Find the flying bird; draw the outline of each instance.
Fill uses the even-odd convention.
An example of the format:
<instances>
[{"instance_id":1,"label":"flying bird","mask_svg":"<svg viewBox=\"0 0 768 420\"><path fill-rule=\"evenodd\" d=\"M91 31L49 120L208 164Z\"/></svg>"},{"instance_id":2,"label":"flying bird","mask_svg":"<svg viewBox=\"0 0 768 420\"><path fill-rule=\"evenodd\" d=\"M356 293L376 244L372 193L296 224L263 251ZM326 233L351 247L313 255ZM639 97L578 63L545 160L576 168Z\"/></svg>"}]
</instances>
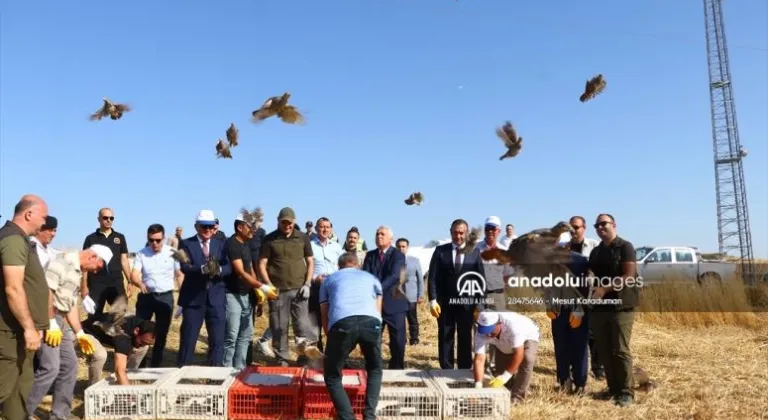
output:
<instances>
[{"instance_id":1,"label":"flying bird","mask_svg":"<svg viewBox=\"0 0 768 420\"><path fill-rule=\"evenodd\" d=\"M243 215L243 218L248 225L254 226L258 223L263 222L263 215L264 215L263 211L260 207L256 207L256 208L252 210L248 210L244 205L239 212Z\"/></svg>"},{"instance_id":2,"label":"flying bird","mask_svg":"<svg viewBox=\"0 0 768 420\"><path fill-rule=\"evenodd\" d=\"M462 254L469 255L474 251L477 244L483 232L483 227L475 227L470 230L464 248L461 250Z\"/></svg>"},{"instance_id":3,"label":"flying bird","mask_svg":"<svg viewBox=\"0 0 768 420\"><path fill-rule=\"evenodd\" d=\"M172 258L182 264L190 264L191 262L190 258L189 257L186 252L182 249L176 250L178 249L173 249L171 250L172 254Z\"/></svg>"},{"instance_id":4,"label":"flying bird","mask_svg":"<svg viewBox=\"0 0 768 420\"><path fill-rule=\"evenodd\" d=\"M129 105L123 104L117 104L113 103L106 98L102 98L104 103L100 109L96 112L90 115L89 119L92 121L98 121L107 116L108 116L113 120L117 120L122 118L124 112L128 112L132 110Z\"/></svg>"},{"instance_id":5,"label":"flying bird","mask_svg":"<svg viewBox=\"0 0 768 420\"><path fill-rule=\"evenodd\" d=\"M504 155L500 156L499 160L503 160L507 158L512 158L518 155L522 147L522 137L518 137L517 133L512 124L508 121L501 127L497 128L496 132L497 136L501 139L508 150Z\"/></svg>"},{"instance_id":6,"label":"flying bird","mask_svg":"<svg viewBox=\"0 0 768 420\"><path fill-rule=\"evenodd\" d=\"M569 272L567 265L570 261L570 248L558 246L558 239L565 232L574 233L573 229L568 222L560 222L551 228L537 229L527 233L513 240L507 250L495 248L484 251L480 255L483 260L495 260L502 264L511 265L522 270L527 277L544 277L550 274L554 276L564 276Z\"/></svg>"},{"instance_id":7,"label":"flying bird","mask_svg":"<svg viewBox=\"0 0 768 420\"><path fill-rule=\"evenodd\" d=\"M299 124L303 123L304 119L301 113L293 105L288 105L288 101L291 96L290 92L285 92L282 96L278 97L278 96L271 97L265 101L263 105L258 109L252 112L252 121L256 123L276 115L284 122L292 124Z\"/></svg>"},{"instance_id":8,"label":"flying bird","mask_svg":"<svg viewBox=\"0 0 768 420\"><path fill-rule=\"evenodd\" d=\"M420 192L414 192L406 199L404 201L406 205L415 205L419 206L422 205L424 198L422 193Z\"/></svg>"},{"instance_id":9,"label":"flying bird","mask_svg":"<svg viewBox=\"0 0 768 420\"><path fill-rule=\"evenodd\" d=\"M586 84L584 93L580 97L580 101L585 102L590 100L594 98L598 95L602 93L608 83L604 79L602 74L598 74L598 75L587 81Z\"/></svg>"},{"instance_id":10,"label":"flying bird","mask_svg":"<svg viewBox=\"0 0 768 420\"><path fill-rule=\"evenodd\" d=\"M218 158L232 159L232 157L229 145L220 139L219 139L216 145L216 150Z\"/></svg>"},{"instance_id":11,"label":"flying bird","mask_svg":"<svg viewBox=\"0 0 768 420\"><path fill-rule=\"evenodd\" d=\"M230 147L234 147L238 145L239 131L232 122L230 126L226 131L226 136Z\"/></svg>"},{"instance_id":12,"label":"flying bird","mask_svg":"<svg viewBox=\"0 0 768 420\"><path fill-rule=\"evenodd\" d=\"M405 285L407 281L407 268L402 266L400 273L398 282L392 290L392 296L395 298L406 298Z\"/></svg>"}]
</instances>

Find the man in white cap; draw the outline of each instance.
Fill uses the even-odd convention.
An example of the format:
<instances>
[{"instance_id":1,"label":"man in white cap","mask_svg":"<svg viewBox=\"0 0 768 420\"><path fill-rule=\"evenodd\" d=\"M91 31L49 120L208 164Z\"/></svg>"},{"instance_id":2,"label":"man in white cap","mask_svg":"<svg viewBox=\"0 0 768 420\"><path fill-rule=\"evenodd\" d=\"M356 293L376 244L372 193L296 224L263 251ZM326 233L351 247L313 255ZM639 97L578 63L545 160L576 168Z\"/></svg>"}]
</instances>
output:
<instances>
[{"instance_id":1,"label":"man in white cap","mask_svg":"<svg viewBox=\"0 0 768 420\"><path fill-rule=\"evenodd\" d=\"M84 332L81 325L79 309L79 290L83 272L97 272L103 267L107 266L113 255L111 250L103 245L93 245L84 251L70 250L58 254L47 263L46 278L51 294L54 317L50 319L50 326L45 335L44 343L36 353L37 365L35 369L33 386L26 398L26 408L28 416L32 416L49 389L53 389L51 419L70 419L71 410L78 369L78 362L75 350L75 341L86 356L93 354L96 343L95 339Z\"/></svg>"},{"instance_id":2,"label":"man in white cap","mask_svg":"<svg viewBox=\"0 0 768 420\"><path fill-rule=\"evenodd\" d=\"M535 323L529 318L516 312L498 312L484 311L479 313L476 321L477 327L474 340L475 354L473 369L475 384L475 388L483 388L483 383L486 349L486 345L492 345L501 352L497 354L495 370L495 377L489 382L489 386L494 388L505 386L511 391L512 402L518 402L524 398L528 388L536 359L539 337L539 330Z\"/></svg>"},{"instance_id":3,"label":"man in white cap","mask_svg":"<svg viewBox=\"0 0 768 420\"><path fill-rule=\"evenodd\" d=\"M506 279L514 273L512 266L499 264L497 260L483 260L486 286L486 300L485 309L489 309L495 311L502 311L506 310L506 299L505 291ZM481 253L487 250L496 248L507 249L499 240L501 232L501 222L498 216L490 216L485 219L484 228L484 240L477 245L477 249ZM492 370L495 365L496 354L500 351L497 349L493 349L488 356L488 365Z\"/></svg>"},{"instance_id":4,"label":"man in white cap","mask_svg":"<svg viewBox=\"0 0 768 420\"><path fill-rule=\"evenodd\" d=\"M177 300L177 315L181 314L183 318L180 330L180 340L177 367L183 367L193 361L196 344L204 321L208 337L208 354L207 361L210 366L223 366L225 336L226 332L226 291L224 279L231 275L232 270L225 243L213 237L218 221L212 210L200 210L195 220L196 235L181 241L179 248L189 256L190 263L179 263L184 277Z\"/></svg>"}]
</instances>

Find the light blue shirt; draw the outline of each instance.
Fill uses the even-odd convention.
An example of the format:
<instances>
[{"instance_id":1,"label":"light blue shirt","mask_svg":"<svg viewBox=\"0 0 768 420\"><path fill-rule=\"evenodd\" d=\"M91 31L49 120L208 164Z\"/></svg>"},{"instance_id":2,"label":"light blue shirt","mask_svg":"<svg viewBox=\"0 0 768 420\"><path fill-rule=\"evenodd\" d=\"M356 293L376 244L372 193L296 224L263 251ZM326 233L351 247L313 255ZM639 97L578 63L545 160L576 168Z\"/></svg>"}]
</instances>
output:
<instances>
[{"instance_id":1,"label":"light blue shirt","mask_svg":"<svg viewBox=\"0 0 768 420\"><path fill-rule=\"evenodd\" d=\"M423 296L423 285L424 283L420 260L413 256L406 256L407 278L405 285L405 293L409 302L414 303Z\"/></svg>"},{"instance_id":2,"label":"light blue shirt","mask_svg":"<svg viewBox=\"0 0 768 420\"><path fill-rule=\"evenodd\" d=\"M142 282L146 287L150 293L162 293L175 290L175 272L180 269L180 264L172 258L172 246L164 245L162 249L156 254L150 247L146 247L137 252L134 258L132 270L140 270L142 278Z\"/></svg>"},{"instance_id":3,"label":"light blue shirt","mask_svg":"<svg viewBox=\"0 0 768 420\"><path fill-rule=\"evenodd\" d=\"M381 321L381 315L378 310L376 301L377 297L383 295L380 281L373 275L357 268L343 268L324 280L319 291L319 304L328 303L328 331L338 321L351 316L371 316Z\"/></svg>"},{"instance_id":4,"label":"light blue shirt","mask_svg":"<svg viewBox=\"0 0 768 420\"><path fill-rule=\"evenodd\" d=\"M313 273L313 279L320 275L330 275L338 271L338 261L340 257L344 252L340 244L329 239L325 245L321 244L318 237L316 235L311 241L311 245L313 253L314 266Z\"/></svg>"}]
</instances>

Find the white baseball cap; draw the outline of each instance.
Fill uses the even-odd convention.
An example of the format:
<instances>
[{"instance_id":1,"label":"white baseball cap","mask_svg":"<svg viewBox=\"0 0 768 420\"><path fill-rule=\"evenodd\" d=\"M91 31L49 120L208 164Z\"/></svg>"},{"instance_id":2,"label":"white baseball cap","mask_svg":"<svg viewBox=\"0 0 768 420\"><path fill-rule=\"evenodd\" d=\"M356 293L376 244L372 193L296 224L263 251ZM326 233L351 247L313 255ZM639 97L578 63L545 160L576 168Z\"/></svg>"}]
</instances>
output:
<instances>
[{"instance_id":1,"label":"white baseball cap","mask_svg":"<svg viewBox=\"0 0 768 420\"><path fill-rule=\"evenodd\" d=\"M477 333L484 335L490 334L494 329L496 325L499 321L499 313L490 311L483 311L478 315L477 322L478 327L477 329Z\"/></svg>"},{"instance_id":2,"label":"white baseball cap","mask_svg":"<svg viewBox=\"0 0 768 420\"><path fill-rule=\"evenodd\" d=\"M489 216L485 221L484 225L491 225L496 227L500 227L501 226L501 222L498 216Z\"/></svg>"},{"instance_id":3,"label":"white baseball cap","mask_svg":"<svg viewBox=\"0 0 768 420\"><path fill-rule=\"evenodd\" d=\"M93 250L96 255L104 261L104 268L107 269L109 263L113 256L112 252L106 245L94 244L89 249Z\"/></svg>"},{"instance_id":4,"label":"white baseball cap","mask_svg":"<svg viewBox=\"0 0 768 420\"><path fill-rule=\"evenodd\" d=\"M195 223L201 225L215 225L217 220L212 210L204 209L196 215Z\"/></svg>"}]
</instances>

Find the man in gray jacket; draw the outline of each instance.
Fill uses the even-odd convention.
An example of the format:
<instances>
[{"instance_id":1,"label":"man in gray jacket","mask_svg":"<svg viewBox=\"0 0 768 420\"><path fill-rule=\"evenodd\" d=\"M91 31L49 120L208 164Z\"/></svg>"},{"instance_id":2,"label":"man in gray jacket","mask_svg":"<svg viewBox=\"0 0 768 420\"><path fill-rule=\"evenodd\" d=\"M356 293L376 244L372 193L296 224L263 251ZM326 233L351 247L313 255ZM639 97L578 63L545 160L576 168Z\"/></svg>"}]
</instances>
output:
<instances>
[{"instance_id":1,"label":"man in gray jacket","mask_svg":"<svg viewBox=\"0 0 768 420\"><path fill-rule=\"evenodd\" d=\"M406 296L409 302L409 309L407 313L407 320L409 332L409 345L415 345L419 344L419 326L417 305L423 301L424 283L420 260L416 257L407 255L409 245L409 241L405 238L399 238L396 243L396 247L406 256L407 276L405 287Z\"/></svg>"}]
</instances>

